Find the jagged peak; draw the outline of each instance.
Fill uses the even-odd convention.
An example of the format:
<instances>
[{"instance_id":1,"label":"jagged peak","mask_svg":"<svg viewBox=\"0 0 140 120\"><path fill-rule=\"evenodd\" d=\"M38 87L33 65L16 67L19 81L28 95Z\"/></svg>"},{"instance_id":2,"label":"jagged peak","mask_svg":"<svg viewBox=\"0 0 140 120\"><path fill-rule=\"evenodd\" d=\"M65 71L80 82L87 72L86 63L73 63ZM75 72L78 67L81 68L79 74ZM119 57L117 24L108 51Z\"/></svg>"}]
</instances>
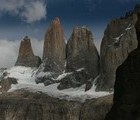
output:
<instances>
[{"instance_id":1,"label":"jagged peak","mask_svg":"<svg viewBox=\"0 0 140 120\"><path fill-rule=\"evenodd\" d=\"M57 17L53 20L52 25L60 25L61 24L60 21L59 17Z\"/></svg>"},{"instance_id":2,"label":"jagged peak","mask_svg":"<svg viewBox=\"0 0 140 120\"><path fill-rule=\"evenodd\" d=\"M74 33L86 31L90 31L91 30L87 27L89 26L84 25L81 27L78 26L74 27L73 31Z\"/></svg>"},{"instance_id":3,"label":"jagged peak","mask_svg":"<svg viewBox=\"0 0 140 120\"><path fill-rule=\"evenodd\" d=\"M85 29L89 30L88 26L86 25L81 26L83 27L79 26L75 26L74 29L81 30L81 29Z\"/></svg>"},{"instance_id":4,"label":"jagged peak","mask_svg":"<svg viewBox=\"0 0 140 120\"><path fill-rule=\"evenodd\" d=\"M32 40L27 36L25 36L22 40L21 42L27 42L25 41L29 42Z\"/></svg>"}]
</instances>

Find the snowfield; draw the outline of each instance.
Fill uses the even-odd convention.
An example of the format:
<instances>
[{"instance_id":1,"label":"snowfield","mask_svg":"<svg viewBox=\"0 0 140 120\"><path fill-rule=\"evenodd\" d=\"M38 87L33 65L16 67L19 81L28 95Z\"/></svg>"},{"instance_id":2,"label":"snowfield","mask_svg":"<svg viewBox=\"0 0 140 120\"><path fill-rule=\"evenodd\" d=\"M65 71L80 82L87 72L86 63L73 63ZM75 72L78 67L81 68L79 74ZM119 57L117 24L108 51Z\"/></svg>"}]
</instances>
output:
<instances>
[{"instance_id":1,"label":"snowfield","mask_svg":"<svg viewBox=\"0 0 140 120\"><path fill-rule=\"evenodd\" d=\"M24 67L18 66L17 67L13 67L7 70L8 75L5 77L9 77L16 78L18 80L18 84L14 85L12 85L11 89L7 92L12 92L19 89L25 89L30 91L31 92L37 93L38 92L42 92L52 97L58 98L60 99L64 99L70 101L77 101L84 102L88 99L91 99L100 97L108 95L113 93L105 92L96 92L95 90L96 86L93 84L92 88L89 91L85 92L85 85L82 86L77 88L73 88L62 90L61 91L57 89L57 87L59 84L60 83L56 83L48 86L44 86L44 84L36 84L35 79L36 78L35 75L37 71L37 69L33 69L28 67ZM59 76L58 76L57 80L59 80L64 77L68 74L72 74L70 73L65 73ZM42 75L44 76L43 72Z\"/></svg>"}]
</instances>

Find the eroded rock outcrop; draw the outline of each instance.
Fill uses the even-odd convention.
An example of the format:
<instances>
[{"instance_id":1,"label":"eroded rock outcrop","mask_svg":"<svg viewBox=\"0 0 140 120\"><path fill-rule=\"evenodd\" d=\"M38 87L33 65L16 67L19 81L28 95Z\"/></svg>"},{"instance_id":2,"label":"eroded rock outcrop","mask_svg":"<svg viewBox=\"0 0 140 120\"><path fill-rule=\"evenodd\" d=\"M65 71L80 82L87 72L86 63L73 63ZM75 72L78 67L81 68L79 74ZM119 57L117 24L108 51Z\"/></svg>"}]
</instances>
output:
<instances>
[{"instance_id":1,"label":"eroded rock outcrop","mask_svg":"<svg viewBox=\"0 0 140 120\"><path fill-rule=\"evenodd\" d=\"M18 66L33 67L39 67L39 66L41 63L41 59L37 56L34 55L31 45L31 43L30 39L26 36L23 40L24 41L21 41L19 52L17 60L15 65Z\"/></svg>"},{"instance_id":2,"label":"eroded rock outcrop","mask_svg":"<svg viewBox=\"0 0 140 120\"><path fill-rule=\"evenodd\" d=\"M135 25L138 42L138 45L137 49L136 49L129 54L128 58L124 61L122 65L118 67L116 74L116 79L114 91L114 102L113 106L111 110L107 115L105 120L139 120L140 118L140 88L139 90L140 82L140 5L139 7L139 12L137 11L138 20L137 21L136 25Z\"/></svg>"},{"instance_id":3,"label":"eroded rock outcrop","mask_svg":"<svg viewBox=\"0 0 140 120\"><path fill-rule=\"evenodd\" d=\"M63 30L60 22L59 18L55 18L52 22L49 28L46 33L44 43L43 57L43 61L38 70L36 74L36 83L45 83L43 84L47 85L55 83L54 79L55 79L61 74L62 74L65 69L65 51L66 53L65 46L66 46L65 43Z\"/></svg>"},{"instance_id":4,"label":"eroded rock outcrop","mask_svg":"<svg viewBox=\"0 0 140 120\"><path fill-rule=\"evenodd\" d=\"M44 71L48 71L60 73L64 70L65 58L65 43L63 30L60 22L59 18L55 18L55 20L54 20L49 28L46 33L44 43L43 60L47 61L45 63L45 67Z\"/></svg>"},{"instance_id":5,"label":"eroded rock outcrop","mask_svg":"<svg viewBox=\"0 0 140 120\"><path fill-rule=\"evenodd\" d=\"M138 15L134 14L126 17L114 20L108 25L105 31L103 39L101 45L100 64L101 71L100 76L98 80L97 86L97 90L108 91L114 88L115 79L115 75L117 67L122 64L127 57L130 52L137 48L138 43L137 40L135 25L137 21L137 16Z\"/></svg>"},{"instance_id":6,"label":"eroded rock outcrop","mask_svg":"<svg viewBox=\"0 0 140 120\"><path fill-rule=\"evenodd\" d=\"M28 91L24 90L19 90L14 92L1 95L0 96L0 120L103 120L105 116L105 115L109 110L112 104L112 96L108 96L91 100L88 101L84 103L82 103L71 101L61 100L47 96L46 94L40 93L32 93Z\"/></svg>"},{"instance_id":7,"label":"eroded rock outcrop","mask_svg":"<svg viewBox=\"0 0 140 120\"><path fill-rule=\"evenodd\" d=\"M75 28L74 28L73 32L68 42L67 41L66 52L66 72L74 72L74 74L70 76L74 79L69 79L65 78L65 81L63 78L63 80L60 84L60 86L63 86L63 88L72 87L78 87L81 85L86 84L88 80L93 79L99 74L99 57L98 52L93 42L92 32L86 27L82 27L82 28L77 27ZM84 70L77 70L79 69L83 69ZM81 72L82 71L82 74Z\"/></svg>"}]
</instances>

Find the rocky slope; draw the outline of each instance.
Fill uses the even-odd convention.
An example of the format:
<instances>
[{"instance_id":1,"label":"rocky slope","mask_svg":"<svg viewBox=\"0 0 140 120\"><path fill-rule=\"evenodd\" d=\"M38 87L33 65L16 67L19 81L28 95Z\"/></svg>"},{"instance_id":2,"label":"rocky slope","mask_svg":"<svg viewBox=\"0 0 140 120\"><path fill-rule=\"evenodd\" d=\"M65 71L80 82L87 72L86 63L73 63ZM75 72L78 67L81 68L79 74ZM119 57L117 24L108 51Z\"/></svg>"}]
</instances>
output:
<instances>
[{"instance_id":1,"label":"rocky slope","mask_svg":"<svg viewBox=\"0 0 140 120\"><path fill-rule=\"evenodd\" d=\"M93 42L92 32L86 27L81 27L83 28L77 27L75 27L71 36L67 43L66 48L66 72L72 72L74 73L64 78L60 84L59 89L65 89L71 87L77 87L87 83L89 80L92 81L93 81L94 77L95 79L99 73L99 56L96 48Z\"/></svg>"},{"instance_id":2,"label":"rocky slope","mask_svg":"<svg viewBox=\"0 0 140 120\"><path fill-rule=\"evenodd\" d=\"M20 45L18 57L15 65L18 66L34 67L39 67L39 66L41 63L41 59L37 56L34 55L31 45L31 43L30 39L26 36L23 40Z\"/></svg>"},{"instance_id":3,"label":"rocky slope","mask_svg":"<svg viewBox=\"0 0 140 120\"><path fill-rule=\"evenodd\" d=\"M103 90L107 91L111 90L114 88L115 78L116 75L115 75L117 67L122 64L127 57L129 53L135 49L136 49L137 45L138 45L136 31L135 25L137 21L137 15L135 14L127 16L126 17L114 20L108 25L104 33L104 36L101 44L100 63L101 64L100 69L100 76L98 80L97 87L97 91L101 91L99 90L105 91Z\"/></svg>"},{"instance_id":4,"label":"rocky slope","mask_svg":"<svg viewBox=\"0 0 140 120\"><path fill-rule=\"evenodd\" d=\"M112 104L112 96L109 96L101 98L91 100L86 102L87 103L82 103L69 101L61 100L54 98L48 96L42 93L31 93L25 90L19 90L17 91L16 91L11 94L11 93L0 95L0 120L103 120L105 116L105 115L109 110Z\"/></svg>"},{"instance_id":5,"label":"rocky slope","mask_svg":"<svg viewBox=\"0 0 140 120\"><path fill-rule=\"evenodd\" d=\"M107 115L105 120L139 120L140 118L140 102L139 104L140 96L140 88L139 90L140 83L139 79L140 79L140 42L140 10L139 8L139 13L138 11L136 12L138 19L136 25L135 25L137 37L138 42L138 46L137 49L136 49L129 54L128 58L124 61L122 65L118 67L116 74L115 90L114 95L114 102L113 106L111 110ZM138 7L140 8L140 6Z\"/></svg>"}]
</instances>

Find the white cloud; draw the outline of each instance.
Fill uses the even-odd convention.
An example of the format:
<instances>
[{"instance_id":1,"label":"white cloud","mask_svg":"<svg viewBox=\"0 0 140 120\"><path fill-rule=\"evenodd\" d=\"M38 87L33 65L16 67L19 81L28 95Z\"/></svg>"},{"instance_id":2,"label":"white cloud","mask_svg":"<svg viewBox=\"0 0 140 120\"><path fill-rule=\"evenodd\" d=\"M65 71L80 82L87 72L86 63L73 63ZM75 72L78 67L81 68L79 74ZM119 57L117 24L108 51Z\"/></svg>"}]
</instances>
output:
<instances>
[{"instance_id":1,"label":"white cloud","mask_svg":"<svg viewBox=\"0 0 140 120\"><path fill-rule=\"evenodd\" d=\"M14 66L17 59L19 49L20 45L20 41L18 40L12 41L6 40L2 39L4 40L0 40L0 57L1 55L0 62L0 68L4 67L5 69L5 67L8 68ZM44 40L40 41L36 39L31 39L32 45L33 50L35 55L42 57L43 49L43 42L45 41L42 41Z\"/></svg>"},{"instance_id":2,"label":"white cloud","mask_svg":"<svg viewBox=\"0 0 140 120\"><path fill-rule=\"evenodd\" d=\"M35 22L33 21L38 21L46 17L46 5L45 7L44 3L37 1L35 2L34 2L26 6L25 7L25 11L23 11L22 16L25 17L27 22L30 23Z\"/></svg>"},{"instance_id":3,"label":"white cloud","mask_svg":"<svg viewBox=\"0 0 140 120\"><path fill-rule=\"evenodd\" d=\"M42 20L42 19L46 18L47 11L46 9L46 5L44 1L45 0L29 0L31 1L25 0L1 0L0 3L0 12L1 14L6 13L8 13L12 15L16 15L22 18L28 23L30 23Z\"/></svg>"},{"instance_id":4,"label":"white cloud","mask_svg":"<svg viewBox=\"0 0 140 120\"><path fill-rule=\"evenodd\" d=\"M38 40L34 38L32 38L31 41L32 46L34 54L40 57L41 58L42 58L43 52L43 50L44 40Z\"/></svg>"}]
</instances>

